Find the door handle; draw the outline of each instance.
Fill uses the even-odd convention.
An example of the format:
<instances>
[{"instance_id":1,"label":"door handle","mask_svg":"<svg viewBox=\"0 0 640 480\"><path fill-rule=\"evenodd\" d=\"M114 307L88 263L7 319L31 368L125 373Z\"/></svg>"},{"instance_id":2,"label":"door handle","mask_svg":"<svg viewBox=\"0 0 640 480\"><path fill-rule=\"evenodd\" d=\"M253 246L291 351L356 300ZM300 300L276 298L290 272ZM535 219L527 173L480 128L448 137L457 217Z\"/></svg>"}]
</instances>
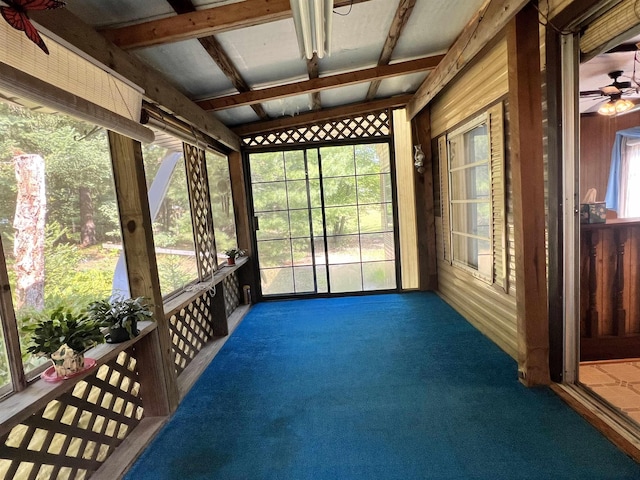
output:
<instances>
[{"instance_id":1,"label":"door handle","mask_svg":"<svg viewBox=\"0 0 640 480\"><path fill-rule=\"evenodd\" d=\"M259 229L259 221L258 216L254 216L254 228L257 232Z\"/></svg>"}]
</instances>

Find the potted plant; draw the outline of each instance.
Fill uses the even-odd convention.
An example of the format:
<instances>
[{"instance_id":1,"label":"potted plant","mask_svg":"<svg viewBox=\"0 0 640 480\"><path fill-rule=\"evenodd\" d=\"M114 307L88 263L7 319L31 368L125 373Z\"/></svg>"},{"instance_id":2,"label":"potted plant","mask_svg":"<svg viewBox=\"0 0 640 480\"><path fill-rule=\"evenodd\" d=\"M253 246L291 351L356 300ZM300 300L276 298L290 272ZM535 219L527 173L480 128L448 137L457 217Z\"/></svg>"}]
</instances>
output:
<instances>
[{"instance_id":1,"label":"potted plant","mask_svg":"<svg viewBox=\"0 0 640 480\"><path fill-rule=\"evenodd\" d=\"M239 249L235 248L227 249L224 253L227 258L227 261L228 265L235 265L235 260L245 254L244 250Z\"/></svg>"},{"instance_id":2,"label":"potted plant","mask_svg":"<svg viewBox=\"0 0 640 480\"><path fill-rule=\"evenodd\" d=\"M89 317L101 325L109 329L106 340L110 343L119 343L134 338L139 332L137 328L138 322L152 319L153 314L148 304L142 296L137 298L117 299L106 299L93 302L89 305L88 310Z\"/></svg>"},{"instance_id":3,"label":"potted plant","mask_svg":"<svg viewBox=\"0 0 640 480\"><path fill-rule=\"evenodd\" d=\"M84 313L77 314L63 307L59 307L51 313L50 317L28 326L26 330L31 334L31 342L26 351L32 354L47 356L52 362L57 377L65 378L81 371L85 368L84 352L89 348L104 341L100 324L90 318Z\"/></svg>"}]
</instances>

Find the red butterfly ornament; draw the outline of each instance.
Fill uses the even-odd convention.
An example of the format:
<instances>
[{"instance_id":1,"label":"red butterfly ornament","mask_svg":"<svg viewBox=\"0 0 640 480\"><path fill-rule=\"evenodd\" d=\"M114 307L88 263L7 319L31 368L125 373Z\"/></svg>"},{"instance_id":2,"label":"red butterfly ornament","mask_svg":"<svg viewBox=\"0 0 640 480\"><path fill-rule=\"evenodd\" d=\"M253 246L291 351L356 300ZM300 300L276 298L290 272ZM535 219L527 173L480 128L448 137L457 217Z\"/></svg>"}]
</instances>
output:
<instances>
[{"instance_id":1,"label":"red butterfly ornament","mask_svg":"<svg viewBox=\"0 0 640 480\"><path fill-rule=\"evenodd\" d=\"M26 36L47 54L50 54L43 40L29 19L26 11L33 10L38 10L53 9L65 6L65 1L53 0L4 0L2 1L9 6L0 6L0 13L10 26L18 30L25 32Z\"/></svg>"}]
</instances>

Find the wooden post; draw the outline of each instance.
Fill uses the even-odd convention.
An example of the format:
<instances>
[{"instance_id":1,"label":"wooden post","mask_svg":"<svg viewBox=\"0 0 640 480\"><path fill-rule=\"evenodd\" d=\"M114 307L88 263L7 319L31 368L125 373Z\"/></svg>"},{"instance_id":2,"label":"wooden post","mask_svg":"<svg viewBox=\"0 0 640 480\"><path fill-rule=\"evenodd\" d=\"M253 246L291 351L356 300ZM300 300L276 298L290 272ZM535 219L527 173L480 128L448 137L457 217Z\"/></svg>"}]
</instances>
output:
<instances>
[{"instance_id":1,"label":"wooden post","mask_svg":"<svg viewBox=\"0 0 640 480\"><path fill-rule=\"evenodd\" d=\"M624 228L615 228L613 232L616 249L616 267L614 285L614 294L613 333L617 336L626 336L626 312L624 302L625 285L624 276L624 260L626 237L627 233Z\"/></svg>"},{"instance_id":2,"label":"wooden post","mask_svg":"<svg viewBox=\"0 0 640 480\"><path fill-rule=\"evenodd\" d=\"M542 136L541 79L540 64L538 11L529 3L510 22L507 29L510 122L511 156L514 214L514 230L516 258L516 287L518 346L518 371L520 380L527 386L546 384L550 383L549 370L549 341L546 272L543 145Z\"/></svg>"},{"instance_id":3,"label":"wooden post","mask_svg":"<svg viewBox=\"0 0 640 480\"><path fill-rule=\"evenodd\" d=\"M417 222L419 262L419 274L420 290L437 290L437 263L433 179L433 157L431 148L430 115L429 108L425 109L413 119L414 144L420 144L425 157L423 161L424 173L419 173L416 169L415 176L415 187Z\"/></svg>"},{"instance_id":4,"label":"wooden post","mask_svg":"<svg viewBox=\"0 0 640 480\"><path fill-rule=\"evenodd\" d=\"M247 256L251 258L255 255L253 248L253 223L249 218L249 209L245 178L242 159L242 154L235 152L229 153L229 167L235 218L237 239L238 247L246 252ZM258 291L256 282L255 261L253 265L246 265L238 271L239 279L241 286L246 285L250 285L252 302L256 302L256 292Z\"/></svg>"},{"instance_id":5,"label":"wooden post","mask_svg":"<svg viewBox=\"0 0 640 480\"><path fill-rule=\"evenodd\" d=\"M148 298L154 309L154 316L158 326L156 330L136 344L136 356L146 416L164 416L174 412L179 402L173 348L169 333L168 320L164 317L163 303L159 282L145 178L142 154L140 143L122 135L109 131L109 139L120 218L130 292L132 297L142 296Z\"/></svg>"},{"instance_id":6,"label":"wooden post","mask_svg":"<svg viewBox=\"0 0 640 480\"><path fill-rule=\"evenodd\" d=\"M589 298L587 319L586 326L586 336L592 338L597 338L600 334L598 308L597 304L598 282L597 262L598 242L600 235L599 231L590 230L585 232L587 239L589 262L589 274L588 278L589 292Z\"/></svg>"}]
</instances>

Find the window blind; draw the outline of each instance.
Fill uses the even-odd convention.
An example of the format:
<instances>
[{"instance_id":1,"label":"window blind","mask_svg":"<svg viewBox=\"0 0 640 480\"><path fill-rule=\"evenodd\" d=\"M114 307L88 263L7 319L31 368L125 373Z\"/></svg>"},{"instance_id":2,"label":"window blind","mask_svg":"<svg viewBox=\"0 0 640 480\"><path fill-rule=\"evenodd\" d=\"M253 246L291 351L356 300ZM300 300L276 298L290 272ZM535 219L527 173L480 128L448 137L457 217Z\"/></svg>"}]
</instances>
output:
<instances>
[{"instance_id":1,"label":"window blind","mask_svg":"<svg viewBox=\"0 0 640 480\"><path fill-rule=\"evenodd\" d=\"M9 93L60 111L79 117L123 134L139 139L141 132L146 141L153 140L153 132L139 124L142 101L142 90L118 78L65 47L57 43L52 39L42 35L51 54L46 55L21 32L14 29L4 22L0 22L0 58L5 74L2 84L2 89ZM21 78L21 84L13 83L17 78ZM101 112L98 116L92 119L95 111ZM23 81L30 84L26 89ZM105 111L110 112L114 115L105 115ZM105 124L106 116L111 119ZM134 132L127 132L129 126ZM13 70L18 72L9 75Z\"/></svg>"}]
</instances>

